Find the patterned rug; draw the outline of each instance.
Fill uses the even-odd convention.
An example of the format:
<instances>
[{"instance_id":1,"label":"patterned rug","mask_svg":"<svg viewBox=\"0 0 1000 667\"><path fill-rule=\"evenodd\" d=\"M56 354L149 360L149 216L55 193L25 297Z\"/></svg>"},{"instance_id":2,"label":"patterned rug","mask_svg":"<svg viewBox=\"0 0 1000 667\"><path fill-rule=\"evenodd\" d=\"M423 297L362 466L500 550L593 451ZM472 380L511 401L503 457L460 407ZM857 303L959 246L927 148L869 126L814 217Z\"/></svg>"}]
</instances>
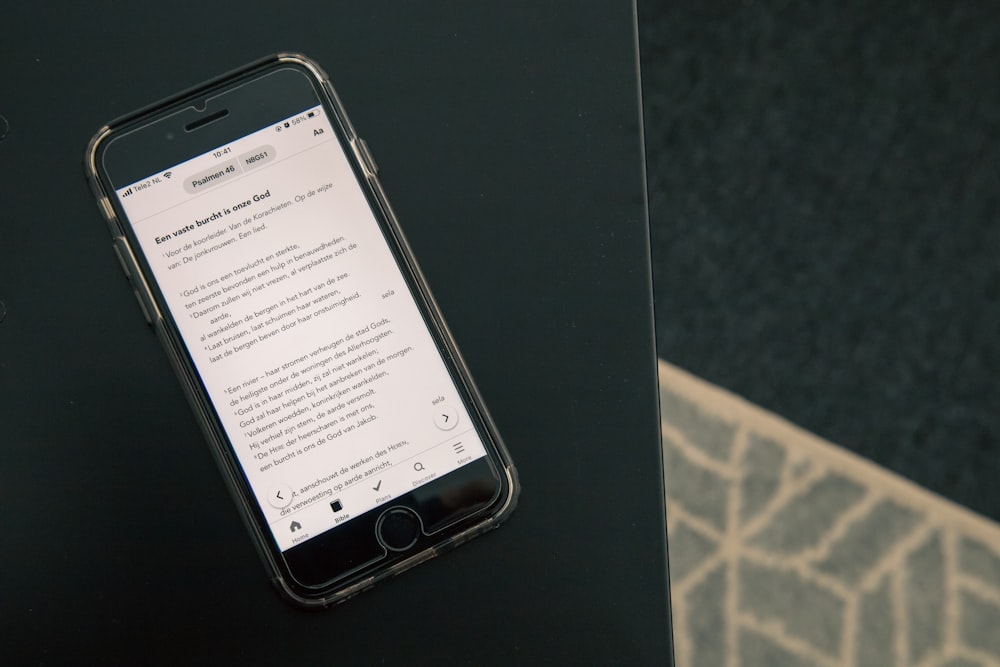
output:
<instances>
[{"instance_id":1,"label":"patterned rug","mask_svg":"<svg viewBox=\"0 0 1000 667\"><path fill-rule=\"evenodd\" d=\"M659 368L676 659L679 667L782 667L786 666L861 667L1000 667L1000 527L727 392L662 361Z\"/></svg>"}]
</instances>

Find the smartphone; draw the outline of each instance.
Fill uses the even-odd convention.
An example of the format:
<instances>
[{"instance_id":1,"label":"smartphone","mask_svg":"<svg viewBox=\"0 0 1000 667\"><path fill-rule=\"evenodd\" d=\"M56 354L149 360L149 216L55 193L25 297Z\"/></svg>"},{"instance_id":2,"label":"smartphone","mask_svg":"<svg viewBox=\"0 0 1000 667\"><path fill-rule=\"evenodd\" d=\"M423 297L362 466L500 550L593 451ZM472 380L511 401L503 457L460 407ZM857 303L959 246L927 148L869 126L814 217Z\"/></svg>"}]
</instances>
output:
<instances>
[{"instance_id":1,"label":"smartphone","mask_svg":"<svg viewBox=\"0 0 1000 667\"><path fill-rule=\"evenodd\" d=\"M316 63L299 54L276 54L104 126L92 139L85 155L85 171L111 233L113 248L143 312L163 344L274 583L289 600L304 606L328 606L499 525L512 512L519 488L515 468L420 271L379 182L375 160L349 120L326 74Z\"/></svg>"}]
</instances>

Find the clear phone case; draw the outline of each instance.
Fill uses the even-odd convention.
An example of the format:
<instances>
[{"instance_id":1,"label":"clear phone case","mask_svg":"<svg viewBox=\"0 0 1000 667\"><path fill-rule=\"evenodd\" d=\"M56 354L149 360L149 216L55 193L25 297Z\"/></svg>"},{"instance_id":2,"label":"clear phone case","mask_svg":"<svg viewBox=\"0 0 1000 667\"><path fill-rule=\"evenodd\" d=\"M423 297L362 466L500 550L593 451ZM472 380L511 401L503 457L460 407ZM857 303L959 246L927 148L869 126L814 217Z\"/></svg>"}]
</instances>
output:
<instances>
[{"instance_id":1,"label":"clear phone case","mask_svg":"<svg viewBox=\"0 0 1000 667\"><path fill-rule=\"evenodd\" d=\"M209 443L210 448L273 581L287 599L303 607L322 607L341 602L385 579L397 574L499 526L513 512L520 489L516 470L437 306L380 184L375 163L364 142L355 131L327 75L315 62L300 54L280 53L253 63L113 121L100 129L88 143L85 158L86 176L112 237L113 249L127 276L148 322L152 325L167 354ZM186 99L225 85L235 79L267 69L281 63L293 63L307 69L319 84L332 115L350 146L349 155L364 171L368 185L391 232L402 249L406 262L420 289L427 314L443 341L458 373L462 387L473 399L467 407L479 417L489 433L493 447L492 460L505 478L504 497L495 503L487 516L431 546L387 567L377 567L372 571L346 577L328 589L306 595L288 577L281 555L267 529L257 519L256 505L237 460L227 443L217 419L169 318L164 316L165 306L157 301L128 235L118 218L123 213L116 203L115 194L103 183L98 163L98 151L109 138Z\"/></svg>"}]
</instances>

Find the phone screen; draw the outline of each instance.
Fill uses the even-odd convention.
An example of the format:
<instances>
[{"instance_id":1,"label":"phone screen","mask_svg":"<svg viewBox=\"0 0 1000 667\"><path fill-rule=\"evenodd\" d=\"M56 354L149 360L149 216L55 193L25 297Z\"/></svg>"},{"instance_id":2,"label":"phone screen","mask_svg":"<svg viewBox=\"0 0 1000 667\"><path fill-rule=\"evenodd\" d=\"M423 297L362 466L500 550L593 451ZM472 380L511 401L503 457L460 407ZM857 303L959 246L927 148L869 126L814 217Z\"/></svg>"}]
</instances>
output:
<instances>
[{"instance_id":1,"label":"phone screen","mask_svg":"<svg viewBox=\"0 0 1000 667\"><path fill-rule=\"evenodd\" d=\"M487 455L485 447L378 220L324 107L315 105L115 190L177 329L279 548L285 551Z\"/></svg>"}]
</instances>

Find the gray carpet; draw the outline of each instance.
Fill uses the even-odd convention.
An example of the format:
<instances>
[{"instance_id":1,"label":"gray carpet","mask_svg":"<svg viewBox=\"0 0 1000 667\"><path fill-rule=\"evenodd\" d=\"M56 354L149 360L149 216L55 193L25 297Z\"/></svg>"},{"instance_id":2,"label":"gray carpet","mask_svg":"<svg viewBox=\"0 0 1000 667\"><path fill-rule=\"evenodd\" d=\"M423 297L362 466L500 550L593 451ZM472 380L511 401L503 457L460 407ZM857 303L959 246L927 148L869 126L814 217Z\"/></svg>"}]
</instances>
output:
<instances>
[{"instance_id":1,"label":"gray carpet","mask_svg":"<svg viewBox=\"0 0 1000 667\"><path fill-rule=\"evenodd\" d=\"M1000 519L1000 336L1000 15L1000 2L820 1L739 3L638 0L659 346L659 355L978 512Z\"/></svg>"},{"instance_id":2,"label":"gray carpet","mask_svg":"<svg viewBox=\"0 0 1000 667\"><path fill-rule=\"evenodd\" d=\"M660 382L676 658L679 667L795 667L809 665L827 667L1000 667L1000 526L923 489L744 400L661 361Z\"/></svg>"}]
</instances>

